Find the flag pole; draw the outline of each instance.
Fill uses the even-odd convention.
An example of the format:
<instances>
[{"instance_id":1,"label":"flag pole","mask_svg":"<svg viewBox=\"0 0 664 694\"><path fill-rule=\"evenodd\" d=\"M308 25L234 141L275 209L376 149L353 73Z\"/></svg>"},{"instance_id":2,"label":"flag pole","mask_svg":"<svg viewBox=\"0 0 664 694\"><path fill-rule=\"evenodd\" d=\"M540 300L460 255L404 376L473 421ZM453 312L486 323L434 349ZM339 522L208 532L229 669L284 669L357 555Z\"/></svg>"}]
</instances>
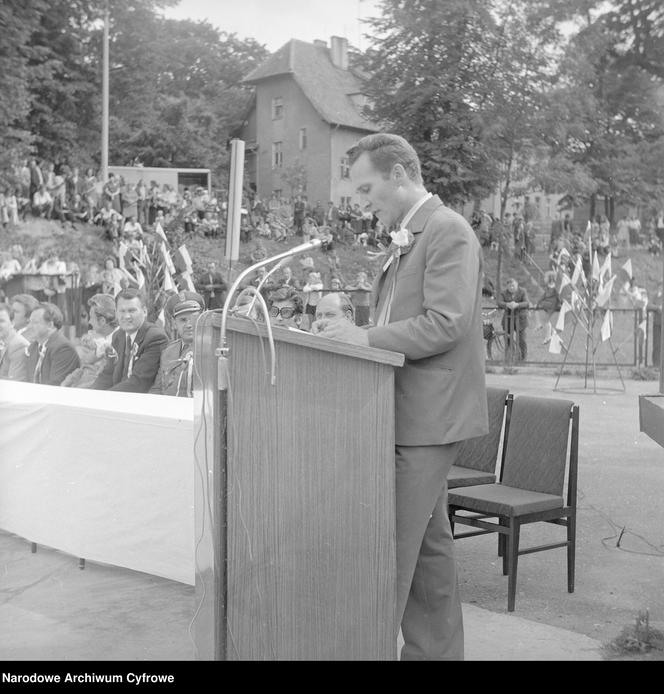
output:
<instances>
[{"instance_id":1,"label":"flag pole","mask_svg":"<svg viewBox=\"0 0 664 694\"><path fill-rule=\"evenodd\" d=\"M103 48L102 89L102 118L101 141L101 175L102 183L106 182L108 178L108 156L109 134L109 9L108 0L106 0L104 12Z\"/></svg>"}]
</instances>

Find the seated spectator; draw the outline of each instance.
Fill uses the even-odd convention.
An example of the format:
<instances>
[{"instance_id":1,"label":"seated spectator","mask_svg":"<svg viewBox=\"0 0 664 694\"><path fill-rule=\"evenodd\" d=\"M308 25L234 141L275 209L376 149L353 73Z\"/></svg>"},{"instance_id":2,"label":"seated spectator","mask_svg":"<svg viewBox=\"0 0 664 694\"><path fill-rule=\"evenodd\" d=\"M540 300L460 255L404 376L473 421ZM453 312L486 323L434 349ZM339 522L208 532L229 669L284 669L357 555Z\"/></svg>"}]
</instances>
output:
<instances>
[{"instance_id":1,"label":"seated spectator","mask_svg":"<svg viewBox=\"0 0 664 694\"><path fill-rule=\"evenodd\" d=\"M252 320L263 320L262 312L257 299L255 299L255 293L250 286L240 292L237 297L233 306L230 311L232 315L240 317L246 317Z\"/></svg>"},{"instance_id":2,"label":"seated spectator","mask_svg":"<svg viewBox=\"0 0 664 694\"><path fill-rule=\"evenodd\" d=\"M61 261L56 251L52 249L49 253L45 261L41 265L38 270L39 273L43 275L59 275L63 276L67 273L66 263L65 261Z\"/></svg>"},{"instance_id":3,"label":"seated spectator","mask_svg":"<svg viewBox=\"0 0 664 694\"><path fill-rule=\"evenodd\" d=\"M217 217L216 219L211 210L204 210L203 217L198 226L198 230L202 232L205 237L213 237L219 235L219 223Z\"/></svg>"},{"instance_id":4,"label":"seated spectator","mask_svg":"<svg viewBox=\"0 0 664 694\"><path fill-rule=\"evenodd\" d=\"M128 289L119 293L116 298L116 310L120 329L112 335L112 350L107 357L105 366L90 388L130 392L149 392L153 385L159 368L161 352L168 340L166 334L162 328L147 321L147 308L145 296L137 290Z\"/></svg>"},{"instance_id":5,"label":"seated spectator","mask_svg":"<svg viewBox=\"0 0 664 694\"><path fill-rule=\"evenodd\" d=\"M34 194L32 202L32 211L34 216L50 219L53 208L53 198L47 190L45 184L42 184Z\"/></svg>"},{"instance_id":6,"label":"seated spectator","mask_svg":"<svg viewBox=\"0 0 664 694\"><path fill-rule=\"evenodd\" d=\"M0 255L2 262L0 266L0 281L5 281L9 279L13 276L21 273L21 263L8 252L2 252Z\"/></svg>"},{"instance_id":7,"label":"seated spectator","mask_svg":"<svg viewBox=\"0 0 664 694\"><path fill-rule=\"evenodd\" d=\"M31 382L48 385L60 385L67 375L80 366L80 359L73 345L60 331L63 324L63 314L56 305L48 303L42 303L30 313L28 329L24 336L31 341L28 351L28 378Z\"/></svg>"},{"instance_id":8,"label":"seated spectator","mask_svg":"<svg viewBox=\"0 0 664 694\"><path fill-rule=\"evenodd\" d=\"M317 334L323 331L330 323L341 320L347 320L355 325L355 315L353 305L348 295L342 292L335 291L327 294L319 301L316 310L315 321L312 323L311 332Z\"/></svg>"},{"instance_id":9,"label":"seated spectator","mask_svg":"<svg viewBox=\"0 0 664 694\"><path fill-rule=\"evenodd\" d=\"M96 293L87 301L88 311L88 319L92 334L96 344L97 356L105 356L112 344L112 336L118 329L115 298L111 294Z\"/></svg>"},{"instance_id":10,"label":"seated spectator","mask_svg":"<svg viewBox=\"0 0 664 694\"><path fill-rule=\"evenodd\" d=\"M143 230L141 225L137 222L136 217L130 216L125 223L122 232L124 237L128 239L141 238L143 237Z\"/></svg>"},{"instance_id":11,"label":"seated spectator","mask_svg":"<svg viewBox=\"0 0 664 694\"><path fill-rule=\"evenodd\" d=\"M281 276L277 280L278 287L287 287L294 288L298 290L301 288L298 280L294 278L293 274L292 269L289 265L285 265L281 270Z\"/></svg>"},{"instance_id":12,"label":"seated spectator","mask_svg":"<svg viewBox=\"0 0 664 694\"><path fill-rule=\"evenodd\" d=\"M32 295L26 294L18 294L11 297L10 302L10 306L13 317L12 319L14 328L18 334L24 334L29 324L29 319L32 312L39 306L39 302Z\"/></svg>"},{"instance_id":13,"label":"seated spectator","mask_svg":"<svg viewBox=\"0 0 664 694\"><path fill-rule=\"evenodd\" d=\"M166 346L161 354L159 369L151 393L182 397L193 397L193 347L195 324L205 307L203 297L194 292L184 291L170 297L166 304L165 309L171 320L175 330L175 339Z\"/></svg>"},{"instance_id":14,"label":"seated spectator","mask_svg":"<svg viewBox=\"0 0 664 694\"><path fill-rule=\"evenodd\" d=\"M89 388L98 376L105 364L105 354L98 354L98 347L93 333L89 332L81 337L80 344L75 348L80 360L81 365L65 377L61 384L64 387L68 387Z\"/></svg>"},{"instance_id":15,"label":"seated spectator","mask_svg":"<svg viewBox=\"0 0 664 694\"><path fill-rule=\"evenodd\" d=\"M268 277L268 272L266 267L262 266L256 270L254 277L251 281L251 285L258 289L263 296L263 297L267 299L271 292L277 289L277 283L272 279L272 275Z\"/></svg>"},{"instance_id":16,"label":"seated spectator","mask_svg":"<svg viewBox=\"0 0 664 694\"><path fill-rule=\"evenodd\" d=\"M0 379L29 382L27 349L30 343L24 336L18 334L12 322L14 317L11 307L6 303L0 303Z\"/></svg>"},{"instance_id":17,"label":"seated spectator","mask_svg":"<svg viewBox=\"0 0 664 694\"><path fill-rule=\"evenodd\" d=\"M287 287L283 287L271 292L269 299L270 303L269 311L270 323L275 326L291 328L300 328L303 316L303 305L301 296L296 290Z\"/></svg>"},{"instance_id":18,"label":"seated spectator","mask_svg":"<svg viewBox=\"0 0 664 694\"><path fill-rule=\"evenodd\" d=\"M361 326L368 325L370 320L370 294L372 286L368 279L366 271L358 271L355 282L347 285L344 290L350 293L351 299L354 305L356 325Z\"/></svg>"},{"instance_id":19,"label":"seated spectator","mask_svg":"<svg viewBox=\"0 0 664 694\"><path fill-rule=\"evenodd\" d=\"M105 267L101 274L102 283L101 288L102 293L116 296L122 289L122 281L125 277L125 274L117 266L116 259L109 255L104 262Z\"/></svg>"},{"instance_id":20,"label":"seated spectator","mask_svg":"<svg viewBox=\"0 0 664 694\"><path fill-rule=\"evenodd\" d=\"M267 252L263 243L260 239L257 239L253 248L250 253L250 256L252 263L256 263L267 258Z\"/></svg>"},{"instance_id":21,"label":"seated spectator","mask_svg":"<svg viewBox=\"0 0 664 694\"><path fill-rule=\"evenodd\" d=\"M91 221L92 214L86 201L80 194L75 194L71 200L68 207L65 212L66 219L72 224L72 228L76 228L76 223L87 223Z\"/></svg>"},{"instance_id":22,"label":"seated spectator","mask_svg":"<svg viewBox=\"0 0 664 694\"><path fill-rule=\"evenodd\" d=\"M119 236L119 231L122 220L122 216L118 211L114 209L110 200L106 199L101 210L94 217L93 222L97 225L102 227L105 237L110 240L116 240Z\"/></svg>"}]
</instances>

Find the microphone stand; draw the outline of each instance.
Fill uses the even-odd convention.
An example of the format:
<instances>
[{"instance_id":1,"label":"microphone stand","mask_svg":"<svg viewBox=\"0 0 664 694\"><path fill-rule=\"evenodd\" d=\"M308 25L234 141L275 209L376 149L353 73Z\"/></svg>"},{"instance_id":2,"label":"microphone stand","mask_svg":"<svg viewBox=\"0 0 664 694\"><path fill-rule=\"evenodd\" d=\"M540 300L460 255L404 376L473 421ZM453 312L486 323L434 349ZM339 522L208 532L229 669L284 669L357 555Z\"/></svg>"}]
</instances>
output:
<instances>
[{"instance_id":1,"label":"microphone stand","mask_svg":"<svg viewBox=\"0 0 664 694\"><path fill-rule=\"evenodd\" d=\"M227 362L229 350L227 345L226 332L227 316L233 298L243 279L256 270L273 262L288 258L322 247L322 241L318 239L313 239L308 242L301 244L274 256L261 260L245 269L236 279L231 286L226 297L222 311L219 347L215 350L215 354L218 358L218 385L220 390L226 390L228 386L228 366ZM277 270L276 266L272 271ZM267 321L269 324L269 316Z\"/></svg>"}]
</instances>

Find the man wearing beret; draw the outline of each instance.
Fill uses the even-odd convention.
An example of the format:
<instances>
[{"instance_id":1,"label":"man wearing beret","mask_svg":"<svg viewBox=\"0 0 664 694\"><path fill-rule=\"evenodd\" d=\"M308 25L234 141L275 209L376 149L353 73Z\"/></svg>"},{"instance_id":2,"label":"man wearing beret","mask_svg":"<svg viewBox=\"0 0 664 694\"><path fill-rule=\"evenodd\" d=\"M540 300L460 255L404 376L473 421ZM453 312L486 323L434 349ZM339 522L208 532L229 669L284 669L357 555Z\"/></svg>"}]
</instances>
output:
<instances>
[{"instance_id":1,"label":"man wearing beret","mask_svg":"<svg viewBox=\"0 0 664 694\"><path fill-rule=\"evenodd\" d=\"M195 292L187 291L182 291L170 297L166 305L165 309L172 320L176 335L176 339L169 343L161 354L160 366L151 393L183 397L193 397L193 345L195 325L198 318L206 306L203 297Z\"/></svg>"},{"instance_id":2,"label":"man wearing beret","mask_svg":"<svg viewBox=\"0 0 664 694\"><path fill-rule=\"evenodd\" d=\"M90 388L94 389L145 393L149 392L154 383L159 366L161 353L168 340L164 330L159 326L147 321L147 309L145 296L139 290L130 288L122 291L116 296L116 307L119 329L112 334L111 347L106 354L106 364Z\"/></svg>"}]
</instances>

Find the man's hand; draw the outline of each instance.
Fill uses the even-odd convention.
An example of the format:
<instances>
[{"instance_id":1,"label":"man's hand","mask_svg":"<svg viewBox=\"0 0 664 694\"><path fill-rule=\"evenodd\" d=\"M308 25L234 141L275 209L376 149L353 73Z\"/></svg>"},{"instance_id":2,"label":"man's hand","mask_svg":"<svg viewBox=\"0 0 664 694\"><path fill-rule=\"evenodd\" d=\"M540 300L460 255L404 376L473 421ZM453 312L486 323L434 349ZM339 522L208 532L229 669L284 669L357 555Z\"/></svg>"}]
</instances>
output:
<instances>
[{"instance_id":1,"label":"man's hand","mask_svg":"<svg viewBox=\"0 0 664 694\"><path fill-rule=\"evenodd\" d=\"M361 327L357 326L345 319L340 319L332 321L316 321L316 333L325 337L353 344L364 346L369 346L368 335L368 331Z\"/></svg>"}]
</instances>

